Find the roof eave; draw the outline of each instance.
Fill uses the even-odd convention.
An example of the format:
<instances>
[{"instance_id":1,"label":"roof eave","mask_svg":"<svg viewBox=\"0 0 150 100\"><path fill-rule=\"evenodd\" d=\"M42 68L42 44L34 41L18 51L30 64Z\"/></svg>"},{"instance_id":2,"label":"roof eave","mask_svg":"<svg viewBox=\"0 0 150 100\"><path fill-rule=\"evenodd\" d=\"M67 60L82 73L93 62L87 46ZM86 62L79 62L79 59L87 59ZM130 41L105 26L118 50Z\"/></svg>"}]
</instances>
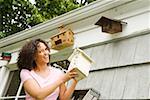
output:
<instances>
[{"instance_id":1,"label":"roof eave","mask_svg":"<svg viewBox=\"0 0 150 100\"><path fill-rule=\"evenodd\" d=\"M50 20L43 23L39 24L35 26L30 29L27 29L12 35L4 38L0 39L0 48L5 46L10 45L17 42L30 38L42 33L52 30L56 29L62 24L67 25L74 22L81 20L81 19L89 17L95 14L103 12L114 7L116 7L125 3L133 1L134 0L99 0L97 1L96 1L90 4L74 10L64 14L60 16L58 16Z\"/></svg>"}]
</instances>

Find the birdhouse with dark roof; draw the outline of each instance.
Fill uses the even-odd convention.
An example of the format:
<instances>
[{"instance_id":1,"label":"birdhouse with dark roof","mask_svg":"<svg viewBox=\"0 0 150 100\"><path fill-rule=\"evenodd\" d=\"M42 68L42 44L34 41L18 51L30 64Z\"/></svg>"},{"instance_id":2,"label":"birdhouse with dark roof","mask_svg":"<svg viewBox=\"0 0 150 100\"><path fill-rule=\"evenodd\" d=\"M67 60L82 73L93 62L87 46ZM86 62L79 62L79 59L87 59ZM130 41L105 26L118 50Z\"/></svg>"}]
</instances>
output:
<instances>
[{"instance_id":1,"label":"birdhouse with dark roof","mask_svg":"<svg viewBox=\"0 0 150 100\"><path fill-rule=\"evenodd\" d=\"M102 27L102 32L104 32L112 34L120 32L122 32L122 24L126 24L126 23L119 20L118 20L107 18L103 16L94 24L97 25L98 25Z\"/></svg>"}]
</instances>

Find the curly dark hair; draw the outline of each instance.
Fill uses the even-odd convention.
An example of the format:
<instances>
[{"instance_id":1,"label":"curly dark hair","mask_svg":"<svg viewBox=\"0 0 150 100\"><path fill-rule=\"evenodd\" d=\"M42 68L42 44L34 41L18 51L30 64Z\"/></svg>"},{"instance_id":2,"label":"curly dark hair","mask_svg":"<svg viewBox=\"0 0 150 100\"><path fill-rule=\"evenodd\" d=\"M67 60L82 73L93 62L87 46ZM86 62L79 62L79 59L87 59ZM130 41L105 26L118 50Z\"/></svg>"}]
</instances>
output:
<instances>
[{"instance_id":1,"label":"curly dark hair","mask_svg":"<svg viewBox=\"0 0 150 100\"><path fill-rule=\"evenodd\" d=\"M22 69L26 69L31 70L35 68L36 68L36 63L34 59L35 55L37 51L37 47L40 42L45 44L45 45L50 52L50 49L48 45L44 40L40 39L34 39L36 40L32 40L28 42L24 45L20 51L17 63L19 69L21 70ZM49 66L49 63L48 64Z\"/></svg>"}]
</instances>

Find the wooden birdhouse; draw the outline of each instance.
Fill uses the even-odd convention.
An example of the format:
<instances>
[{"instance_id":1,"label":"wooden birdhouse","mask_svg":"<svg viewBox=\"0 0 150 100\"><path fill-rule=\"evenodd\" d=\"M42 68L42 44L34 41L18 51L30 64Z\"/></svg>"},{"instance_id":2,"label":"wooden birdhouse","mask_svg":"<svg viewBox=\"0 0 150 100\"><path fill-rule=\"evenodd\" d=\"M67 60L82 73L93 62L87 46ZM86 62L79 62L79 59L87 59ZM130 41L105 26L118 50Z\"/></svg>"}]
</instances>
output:
<instances>
[{"instance_id":1,"label":"wooden birdhouse","mask_svg":"<svg viewBox=\"0 0 150 100\"><path fill-rule=\"evenodd\" d=\"M89 75L90 67L92 66L93 60L86 54L80 49L77 48L77 50L76 48L68 59L69 62L70 60L70 64L68 70L68 71L73 70L73 69L77 71L78 75L79 76L75 78L78 80L80 80L88 76Z\"/></svg>"},{"instance_id":2,"label":"wooden birdhouse","mask_svg":"<svg viewBox=\"0 0 150 100\"><path fill-rule=\"evenodd\" d=\"M74 49L73 51L73 49L65 50L67 49L62 50L59 52L51 55L51 62L52 66L54 64L56 64L60 66L68 71L73 70L73 69L77 71L78 75L79 76L75 78L78 80L80 80L88 76L90 69L93 63L92 59L85 53L80 49L78 48Z\"/></svg>"},{"instance_id":3,"label":"wooden birdhouse","mask_svg":"<svg viewBox=\"0 0 150 100\"><path fill-rule=\"evenodd\" d=\"M103 16L94 24L97 25L98 25L102 27L102 32L104 32L114 34L115 33L122 32L122 24L128 24L125 22L123 22L119 20L111 19L107 18Z\"/></svg>"},{"instance_id":4,"label":"wooden birdhouse","mask_svg":"<svg viewBox=\"0 0 150 100\"><path fill-rule=\"evenodd\" d=\"M73 38L74 33L70 30L72 29L65 29L64 26L60 26L59 29L59 33L51 37L51 44L52 44L51 48L53 49L60 50L73 45L74 43L74 36Z\"/></svg>"}]
</instances>

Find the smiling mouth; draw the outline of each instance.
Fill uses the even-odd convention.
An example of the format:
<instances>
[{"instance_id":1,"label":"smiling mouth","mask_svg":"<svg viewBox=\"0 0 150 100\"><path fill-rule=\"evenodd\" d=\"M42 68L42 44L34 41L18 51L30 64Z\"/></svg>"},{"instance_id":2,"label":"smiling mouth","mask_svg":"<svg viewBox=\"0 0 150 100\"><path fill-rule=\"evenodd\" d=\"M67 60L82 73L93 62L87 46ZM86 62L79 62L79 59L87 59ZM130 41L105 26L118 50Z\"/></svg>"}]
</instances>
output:
<instances>
[{"instance_id":1,"label":"smiling mouth","mask_svg":"<svg viewBox=\"0 0 150 100\"><path fill-rule=\"evenodd\" d=\"M43 57L46 58L46 59L50 57L48 56Z\"/></svg>"}]
</instances>

